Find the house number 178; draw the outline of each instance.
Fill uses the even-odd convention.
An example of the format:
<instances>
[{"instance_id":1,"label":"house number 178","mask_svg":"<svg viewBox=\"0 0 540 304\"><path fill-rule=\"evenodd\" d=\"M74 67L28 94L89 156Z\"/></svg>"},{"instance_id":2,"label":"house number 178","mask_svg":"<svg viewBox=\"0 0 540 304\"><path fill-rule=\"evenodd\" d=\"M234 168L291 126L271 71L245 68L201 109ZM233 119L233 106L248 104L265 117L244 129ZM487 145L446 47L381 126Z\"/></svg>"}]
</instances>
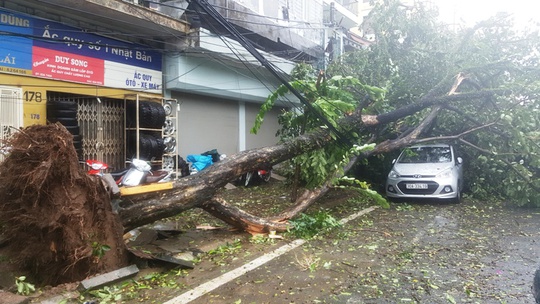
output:
<instances>
[{"instance_id":1,"label":"house number 178","mask_svg":"<svg viewBox=\"0 0 540 304\"><path fill-rule=\"evenodd\" d=\"M28 102L42 102L42 92L30 91L25 91L24 94L24 100Z\"/></svg>"}]
</instances>

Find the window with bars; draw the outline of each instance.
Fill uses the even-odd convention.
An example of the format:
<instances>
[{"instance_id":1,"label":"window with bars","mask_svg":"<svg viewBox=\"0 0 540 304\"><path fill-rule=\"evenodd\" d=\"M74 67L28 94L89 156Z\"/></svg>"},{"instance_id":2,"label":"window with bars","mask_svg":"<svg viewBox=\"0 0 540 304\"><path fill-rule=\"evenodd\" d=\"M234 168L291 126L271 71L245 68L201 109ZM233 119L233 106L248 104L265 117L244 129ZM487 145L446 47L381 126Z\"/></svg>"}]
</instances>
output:
<instances>
[{"instance_id":1,"label":"window with bars","mask_svg":"<svg viewBox=\"0 0 540 304\"><path fill-rule=\"evenodd\" d=\"M0 87L0 161L4 160L4 154L9 150L4 147L5 140L11 136L16 129L23 127L23 113L22 90L21 88Z\"/></svg>"}]
</instances>

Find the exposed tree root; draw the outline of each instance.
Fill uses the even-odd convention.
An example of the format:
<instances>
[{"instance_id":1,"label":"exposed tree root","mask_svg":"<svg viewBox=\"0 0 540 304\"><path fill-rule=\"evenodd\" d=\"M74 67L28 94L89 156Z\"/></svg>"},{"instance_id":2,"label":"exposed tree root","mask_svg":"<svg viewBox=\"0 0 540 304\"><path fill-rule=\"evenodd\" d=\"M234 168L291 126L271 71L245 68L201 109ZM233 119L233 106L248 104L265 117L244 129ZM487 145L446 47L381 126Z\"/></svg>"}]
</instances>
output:
<instances>
[{"instance_id":1,"label":"exposed tree root","mask_svg":"<svg viewBox=\"0 0 540 304\"><path fill-rule=\"evenodd\" d=\"M73 146L72 136L60 123L46 126L34 125L14 134L9 142L10 152L0 167L0 221L3 225L4 234L9 241L8 246L10 257L22 267L30 272L33 282L53 285L81 280L91 275L116 269L127 263L125 247L122 238L122 229L119 218L113 214L108 194L99 180L88 175L79 166L77 155Z\"/></svg>"}]
</instances>

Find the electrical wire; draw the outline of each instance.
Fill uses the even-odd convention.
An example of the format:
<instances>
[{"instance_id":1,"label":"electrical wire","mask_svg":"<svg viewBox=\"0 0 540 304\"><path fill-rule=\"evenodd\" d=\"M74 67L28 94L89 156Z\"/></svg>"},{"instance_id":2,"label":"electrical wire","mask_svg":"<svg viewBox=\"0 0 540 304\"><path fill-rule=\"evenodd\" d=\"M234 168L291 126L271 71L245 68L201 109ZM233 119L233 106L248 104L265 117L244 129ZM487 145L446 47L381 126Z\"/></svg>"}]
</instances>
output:
<instances>
[{"instance_id":1,"label":"electrical wire","mask_svg":"<svg viewBox=\"0 0 540 304\"><path fill-rule=\"evenodd\" d=\"M168 43L167 41L155 40L156 37L162 37L155 34L151 35L129 34L122 33L111 31L99 31L85 30L85 33L99 35L113 35L127 39L133 38L144 39L151 42L174 46L174 43ZM161 34L168 34L165 37L173 36L177 38L186 38L186 36L180 36L176 35L166 27L162 26ZM70 29L62 28L62 32L73 33L80 33L81 29ZM147 46L143 49L162 52L164 48ZM259 22L253 22L253 24L269 26L278 26L275 24L263 23ZM160 3L160 5L172 7L181 10L192 11L163 3ZM148 21L153 21L139 11L134 11L139 13L139 17L146 19ZM252 32L248 33L241 33L245 36L252 35L259 35L263 33ZM28 39L46 39L46 37L32 37L29 34ZM4 31L3 35L16 35L16 33ZM289 32L296 28L289 26L284 26ZM50 41L55 42L65 43L64 40L58 39L57 41L53 39ZM233 19L237 21L246 22L246 20ZM97 43L93 44L97 46L104 46ZM274 54L284 54L278 51ZM286 50L281 52L287 54ZM306 28L310 30L314 28ZM142 46L138 47L142 50ZM87 43L82 42L83 44Z\"/></svg>"},{"instance_id":2,"label":"electrical wire","mask_svg":"<svg viewBox=\"0 0 540 304\"><path fill-rule=\"evenodd\" d=\"M279 21L284 21L301 24L306 24L311 26L307 27L298 27L300 29L304 28L309 29L313 28L312 24L316 25L321 29L325 29L326 27L324 23L314 22L311 21L295 20L292 21L281 18L266 16L253 12L253 13L246 11L234 9L218 5L212 5L212 6L228 11L236 13L240 13L246 15L258 17L264 17L264 19ZM172 5L168 3L158 2L149 0L145 2L155 4L161 6L172 8L184 11L185 12L194 13L197 11L186 8L183 8ZM291 28L291 24L285 25L281 25L274 23L256 23L254 24L267 25L272 25L276 26L281 27ZM236 19L232 19L229 17L224 17L225 19L246 22L246 20ZM293 25L292 28L297 28ZM321 9L322 14L323 9Z\"/></svg>"},{"instance_id":3,"label":"electrical wire","mask_svg":"<svg viewBox=\"0 0 540 304\"><path fill-rule=\"evenodd\" d=\"M231 42L226 40L223 36L220 35L218 36L231 52L235 55L239 62L243 64L246 69L252 74L254 78L260 82L271 94L277 87L271 88L266 84L272 82L264 75L260 74L260 76L256 74L252 67L249 66L245 63L249 62L244 55L241 54L231 43ZM233 69L227 64L222 62L221 59L217 57L213 59L221 62L223 66L227 68L232 70L233 72L238 73L242 75L247 78L252 78L244 74L239 73L238 69ZM297 108L297 105L286 97L282 100L290 105L288 106L292 108ZM261 76L267 81L263 81L260 77ZM218 30L214 28L214 32ZM213 27L211 23L208 24Z\"/></svg>"},{"instance_id":4,"label":"electrical wire","mask_svg":"<svg viewBox=\"0 0 540 304\"><path fill-rule=\"evenodd\" d=\"M325 124L328 129L335 135L339 143L345 146L350 146L350 141L347 136L346 136L339 131L327 120L325 116L315 109L306 98L289 83L280 73L281 71L266 60L238 31L205 0L187 0L191 3L195 3L197 8L199 8L203 10L221 26L235 36L238 40L238 42L256 58L285 86L297 97L306 108Z\"/></svg>"},{"instance_id":5,"label":"electrical wire","mask_svg":"<svg viewBox=\"0 0 540 304\"><path fill-rule=\"evenodd\" d=\"M241 58L239 53L234 51L232 45L227 45L225 41L224 42L227 46L243 64L248 63L254 63L254 60L248 60L245 57ZM232 11L244 13L247 15L251 15L260 16L260 15L232 9L227 8L218 6L218 7ZM167 33L174 36L180 38L170 31L165 27L161 27L164 29L163 33ZM33 36L29 35L25 38L32 39L40 39L42 40L47 38ZM269 24L258 22L252 22L255 24L261 25L265 25L280 26L275 24ZM242 33L244 34L237 33L241 36L244 37L248 35L252 35L257 33ZM162 49L141 48L141 50L151 50L162 51ZM55 41L52 38L53 42L62 43L70 43L63 40L59 40ZM214 60L219 61L225 66L228 67L228 65L222 62L222 59L218 59L214 58ZM176 79L188 73L193 71L196 67L179 76ZM145 18L149 21L153 21L144 15L139 16ZM253 71L247 66L245 67L250 70L253 75L257 77ZM281 20L282 19L269 17L267 19ZM245 20L231 19L229 20L233 20L245 22ZM126 37L135 37L135 35L126 35ZM157 3L165 6L170 6L163 3ZM302 54L300 51L296 57L300 56ZM182 54L187 54L190 52L182 52ZM128 47L118 46L120 48L126 48ZM193 11L191 10L184 9L184 11ZM265 83L264 82L257 78L261 83ZM310 24L309 22L301 22L303 23ZM172 6L177 9L182 9L177 7ZM204 12L199 12L200 14L204 14ZM308 27L308 29L313 29L312 27ZM6 33L0 32L0 35ZM220 53L223 55L229 53ZM280 52L288 52L286 50ZM270 88L266 88L271 92ZM289 27L289 29L295 27ZM140 37L145 37L143 36L137 36ZM154 3L156 2L148 1ZM95 33L100 33L96 31ZM197 53L196 51L192 53ZM219 37L224 39L221 36ZM186 37L179 37L184 38ZM119 33L114 33L117 34ZM287 61L282 61L285 62Z\"/></svg>"}]
</instances>

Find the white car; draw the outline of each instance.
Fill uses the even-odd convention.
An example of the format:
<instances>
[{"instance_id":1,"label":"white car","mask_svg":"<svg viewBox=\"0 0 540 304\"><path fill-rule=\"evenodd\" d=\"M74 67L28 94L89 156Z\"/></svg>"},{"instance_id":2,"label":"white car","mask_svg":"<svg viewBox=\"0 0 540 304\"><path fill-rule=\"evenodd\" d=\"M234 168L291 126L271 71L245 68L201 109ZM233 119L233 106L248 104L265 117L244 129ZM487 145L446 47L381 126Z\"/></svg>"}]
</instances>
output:
<instances>
[{"instance_id":1,"label":"white car","mask_svg":"<svg viewBox=\"0 0 540 304\"><path fill-rule=\"evenodd\" d=\"M409 147L403 150L397 159L393 161L393 167L387 177L386 190L387 197L391 199L414 199L418 198L435 199L443 199L458 203L461 201L461 193L463 189L463 177L462 158L457 156L453 146L446 144L434 144L430 145L417 145Z\"/></svg>"}]
</instances>

